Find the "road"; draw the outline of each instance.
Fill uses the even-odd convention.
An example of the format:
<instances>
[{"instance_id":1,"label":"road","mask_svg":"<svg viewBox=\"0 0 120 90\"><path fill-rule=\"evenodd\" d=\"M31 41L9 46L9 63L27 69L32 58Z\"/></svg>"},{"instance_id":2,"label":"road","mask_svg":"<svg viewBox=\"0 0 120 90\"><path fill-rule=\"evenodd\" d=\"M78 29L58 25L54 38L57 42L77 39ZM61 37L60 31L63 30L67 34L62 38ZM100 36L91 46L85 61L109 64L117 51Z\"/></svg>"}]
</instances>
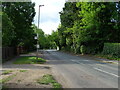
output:
<instances>
[{"instance_id":1,"label":"road","mask_svg":"<svg viewBox=\"0 0 120 90\"><path fill-rule=\"evenodd\" d=\"M52 67L52 70L56 77L55 78L57 79L62 83L63 87L68 88L118 88L118 65L116 64L105 63L98 61L92 57L77 56L69 54L54 50L45 50L44 53L44 57L49 61L46 63Z\"/></svg>"}]
</instances>

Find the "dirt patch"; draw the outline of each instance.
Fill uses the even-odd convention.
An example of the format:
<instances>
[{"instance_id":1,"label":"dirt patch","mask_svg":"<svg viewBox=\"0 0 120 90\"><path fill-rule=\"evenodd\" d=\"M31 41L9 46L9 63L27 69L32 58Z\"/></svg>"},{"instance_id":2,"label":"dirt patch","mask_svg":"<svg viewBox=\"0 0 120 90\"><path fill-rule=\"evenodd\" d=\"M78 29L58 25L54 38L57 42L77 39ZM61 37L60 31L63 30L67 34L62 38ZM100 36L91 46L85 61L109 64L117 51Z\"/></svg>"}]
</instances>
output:
<instances>
[{"instance_id":1,"label":"dirt patch","mask_svg":"<svg viewBox=\"0 0 120 90\"><path fill-rule=\"evenodd\" d=\"M44 75L49 74L54 76L51 69L51 66L45 63L46 64L17 64L17 65L12 63L18 58L22 56L34 56L37 54L34 52L29 54L24 54L17 57L12 60L9 61L4 63L2 66L2 69L0 69L4 72L6 70L11 70L13 71L7 74L0 74L0 75L2 78L2 82L4 79L5 83L4 81L3 86L6 88L53 88L51 84L46 85L42 84L40 84L36 81L39 79L43 77ZM39 53L39 57L43 58L43 54ZM0 79L1 81L1 78Z\"/></svg>"},{"instance_id":2,"label":"dirt patch","mask_svg":"<svg viewBox=\"0 0 120 90\"><path fill-rule=\"evenodd\" d=\"M35 70L27 70L22 72L19 70L11 70L13 71L9 74L5 74L7 75L2 74L2 79L4 79L12 75L15 75L12 79L4 83L3 85L8 88L52 88L52 86L50 85L45 85L39 84L38 85L37 80L43 76L43 75L47 74L51 74L51 70L49 69L43 69L37 70L39 69Z\"/></svg>"}]
</instances>

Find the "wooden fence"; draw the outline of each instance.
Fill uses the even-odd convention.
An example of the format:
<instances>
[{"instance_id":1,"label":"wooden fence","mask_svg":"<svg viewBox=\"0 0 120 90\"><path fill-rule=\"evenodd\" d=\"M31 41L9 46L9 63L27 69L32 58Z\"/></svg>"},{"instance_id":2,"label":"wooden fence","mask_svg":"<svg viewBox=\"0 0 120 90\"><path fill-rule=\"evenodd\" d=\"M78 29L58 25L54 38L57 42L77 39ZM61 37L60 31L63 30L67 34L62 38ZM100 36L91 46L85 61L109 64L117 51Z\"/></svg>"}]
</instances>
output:
<instances>
[{"instance_id":1,"label":"wooden fence","mask_svg":"<svg viewBox=\"0 0 120 90\"><path fill-rule=\"evenodd\" d=\"M2 47L2 61L4 62L12 58L17 55L16 48L14 47Z\"/></svg>"},{"instance_id":2,"label":"wooden fence","mask_svg":"<svg viewBox=\"0 0 120 90\"><path fill-rule=\"evenodd\" d=\"M15 56L22 54L23 54L27 51L26 50L24 47L2 47L2 62L4 62L11 59Z\"/></svg>"}]
</instances>

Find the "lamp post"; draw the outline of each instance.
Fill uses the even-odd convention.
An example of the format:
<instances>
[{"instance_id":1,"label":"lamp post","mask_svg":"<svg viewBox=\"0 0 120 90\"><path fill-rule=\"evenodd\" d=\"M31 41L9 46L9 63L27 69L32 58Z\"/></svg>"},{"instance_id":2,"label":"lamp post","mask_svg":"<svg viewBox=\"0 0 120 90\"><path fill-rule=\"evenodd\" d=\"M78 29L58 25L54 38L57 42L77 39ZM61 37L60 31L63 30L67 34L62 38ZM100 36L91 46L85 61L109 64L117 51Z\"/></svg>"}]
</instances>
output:
<instances>
[{"instance_id":1,"label":"lamp post","mask_svg":"<svg viewBox=\"0 0 120 90\"><path fill-rule=\"evenodd\" d=\"M39 29L39 25L40 15L40 7L45 6L43 5L39 5L39 9L38 16L38 27Z\"/></svg>"},{"instance_id":2,"label":"lamp post","mask_svg":"<svg viewBox=\"0 0 120 90\"><path fill-rule=\"evenodd\" d=\"M38 61L38 51L39 45L38 38L39 36L37 32L37 49L36 58ZM43 5L39 5L39 9L38 16L38 28L39 30L39 26L40 16L40 7L45 6Z\"/></svg>"}]
</instances>

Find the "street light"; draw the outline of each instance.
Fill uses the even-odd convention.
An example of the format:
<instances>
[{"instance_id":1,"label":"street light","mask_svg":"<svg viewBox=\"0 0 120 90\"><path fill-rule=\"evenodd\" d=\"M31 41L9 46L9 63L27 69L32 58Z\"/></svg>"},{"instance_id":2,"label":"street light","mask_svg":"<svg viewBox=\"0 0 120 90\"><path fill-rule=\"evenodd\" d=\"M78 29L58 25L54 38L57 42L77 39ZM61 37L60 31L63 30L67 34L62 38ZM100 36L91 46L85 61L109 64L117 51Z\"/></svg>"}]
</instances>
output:
<instances>
[{"instance_id":1,"label":"street light","mask_svg":"<svg viewBox=\"0 0 120 90\"><path fill-rule=\"evenodd\" d=\"M39 29L39 25L40 15L40 7L45 6L43 5L39 5L39 9L38 16L38 27Z\"/></svg>"},{"instance_id":2,"label":"street light","mask_svg":"<svg viewBox=\"0 0 120 90\"><path fill-rule=\"evenodd\" d=\"M38 49L39 47L38 38L39 36L37 32L37 49L36 58L38 61ZM39 26L40 14L40 7L45 6L43 5L39 5L39 9L38 16L38 28L39 30Z\"/></svg>"}]
</instances>

